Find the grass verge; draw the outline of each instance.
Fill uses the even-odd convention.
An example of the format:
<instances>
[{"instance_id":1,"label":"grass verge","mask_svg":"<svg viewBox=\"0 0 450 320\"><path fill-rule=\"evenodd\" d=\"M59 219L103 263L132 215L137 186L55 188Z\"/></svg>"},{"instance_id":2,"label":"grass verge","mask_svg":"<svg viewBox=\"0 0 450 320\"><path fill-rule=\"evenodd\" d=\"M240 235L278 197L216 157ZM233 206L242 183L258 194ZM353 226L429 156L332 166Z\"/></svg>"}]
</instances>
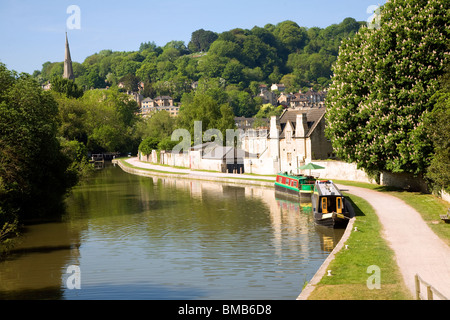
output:
<instances>
[{"instance_id":1,"label":"grass verge","mask_svg":"<svg viewBox=\"0 0 450 320\"><path fill-rule=\"evenodd\" d=\"M317 285L308 298L310 300L408 300L412 298L403 281L401 274L395 261L393 252L381 235L381 225L375 212L368 202L361 198L352 195L346 194L354 207L357 218L354 224L358 231L353 231L346 243L348 249L342 249L330 264L328 270L331 270L331 276L325 275ZM372 272L368 273L368 268L373 265L378 266L380 270L380 289L368 289L367 281L371 282Z\"/></svg>"}]
</instances>

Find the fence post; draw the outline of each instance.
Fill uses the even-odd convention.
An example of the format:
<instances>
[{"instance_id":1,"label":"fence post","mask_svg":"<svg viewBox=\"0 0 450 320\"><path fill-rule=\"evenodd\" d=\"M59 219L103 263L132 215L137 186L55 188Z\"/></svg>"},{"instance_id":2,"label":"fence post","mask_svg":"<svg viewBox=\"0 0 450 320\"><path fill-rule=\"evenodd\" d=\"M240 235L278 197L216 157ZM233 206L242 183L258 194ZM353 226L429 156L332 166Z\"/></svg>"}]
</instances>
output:
<instances>
[{"instance_id":1,"label":"fence post","mask_svg":"<svg viewBox=\"0 0 450 320\"><path fill-rule=\"evenodd\" d=\"M415 278L415 282L416 296L416 300L420 300L420 284L419 277L416 273Z\"/></svg>"},{"instance_id":2,"label":"fence post","mask_svg":"<svg viewBox=\"0 0 450 320\"><path fill-rule=\"evenodd\" d=\"M433 294L432 289L430 285L428 285L427 288L427 296L428 300L433 300Z\"/></svg>"}]
</instances>

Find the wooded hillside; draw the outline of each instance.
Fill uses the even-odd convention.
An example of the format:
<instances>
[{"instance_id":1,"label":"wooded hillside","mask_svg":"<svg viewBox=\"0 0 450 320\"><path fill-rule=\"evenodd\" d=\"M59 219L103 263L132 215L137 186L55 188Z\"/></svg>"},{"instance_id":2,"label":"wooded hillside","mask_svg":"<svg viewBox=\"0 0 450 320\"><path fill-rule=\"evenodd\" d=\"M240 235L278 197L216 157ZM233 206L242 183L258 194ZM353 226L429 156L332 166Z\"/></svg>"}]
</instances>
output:
<instances>
[{"instance_id":1,"label":"wooded hillside","mask_svg":"<svg viewBox=\"0 0 450 320\"><path fill-rule=\"evenodd\" d=\"M171 95L175 101L180 101L183 94L192 90L192 83L207 78L221 78L227 90L247 91L252 97L258 93L259 84L284 83L289 92L296 92L300 89L312 88L319 90L326 88L330 82L332 63L336 61L341 40L353 36L365 22L358 22L352 18L347 18L340 23L324 28L305 28L292 21L285 21L276 25L268 24L263 27L256 26L250 30L238 28L221 33L201 29L193 32L191 40L187 45L182 41L172 41L161 47L150 41L142 43L139 50L130 52L114 52L110 50L103 50L88 57L81 63L73 62L73 68L77 84L84 89L116 86L119 82L123 82L127 89L135 90L139 81L145 82L144 97L155 97L161 95ZM32 75L42 83L63 74L63 62L45 62L41 71L36 70Z\"/></svg>"}]
</instances>

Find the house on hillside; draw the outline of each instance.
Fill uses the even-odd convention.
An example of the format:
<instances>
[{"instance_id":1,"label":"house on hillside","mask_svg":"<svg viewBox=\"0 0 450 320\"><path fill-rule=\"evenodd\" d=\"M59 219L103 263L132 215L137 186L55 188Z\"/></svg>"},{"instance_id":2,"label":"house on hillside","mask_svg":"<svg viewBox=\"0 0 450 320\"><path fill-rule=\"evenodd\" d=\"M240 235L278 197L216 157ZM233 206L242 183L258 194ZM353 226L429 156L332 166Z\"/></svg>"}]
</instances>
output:
<instances>
[{"instance_id":1,"label":"house on hillside","mask_svg":"<svg viewBox=\"0 0 450 320\"><path fill-rule=\"evenodd\" d=\"M173 106L174 104L173 98L169 96L159 96L153 99L155 104L155 106L162 107Z\"/></svg>"},{"instance_id":2,"label":"house on hillside","mask_svg":"<svg viewBox=\"0 0 450 320\"><path fill-rule=\"evenodd\" d=\"M271 91L275 91L278 90L279 92L283 92L287 89L286 88L284 84L272 84L271 89Z\"/></svg>"},{"instance_id":3,"label":"house on hillside","mask_svg":"<svg viewBox=\"0 0 450 320\"><path fill-rule=\"evenodd\" d=\"M159 96L154 99L148 98L142 100L141 105L141 116L150 116L154 113L160 111L166 111L173 117L179 116L178 115L180 107L174 105L173 100L170 96Z\"/></svg>"},{"instance_id":4,"label":"house on hillside","mask_svg":"<svg viewBox=\"0 0 450 320\"><path fill-rule=\"evenodd\" d=\"M271 91L268 90L266 85L260 85L259 90L260 88L260 93L257 95L262 99L262 103L264 104L268 104L269 103L273 105L276 105L277 101L277 97L275 93Z\"/></svg>"},{"instance_id":5,"label":"house on hillside","mask_svg":"<svg viewBox=\"0 0 450 320\"><path fill-rule=\"evenodd\" d=\"M258 118L250 117L252 118L244 117L235 117L234 120L235 120L235 124L237 129L241 129L245 131L251 129L264 128L268 128L269 124L269 119L263 118Z\"/></svg>"},{"instance_id":6,"label":"house on hillside","mask_svg":"<svg viewBox=\"0 0 450 320\"><path fill-rule=\"evenodd\" d=\"M313 107L318 106L325 107L325 101L327 93L323 91L319 92L315 91L311 89L303 94L301 91L292 95L291 96L289 106L294 109L304 109Z\"/></svg>"},{"instance_id":7,"label":"house on hillside","mask_svg":"<svg viewBox=\"0 0 450 320\"><path fill-rule=\"evenodd\" d=\"M278 105L281 105L285 107L288 107L290 103L291 98L291 94L285 93L286 92L281 92L277 100Z\"/></svg>"},{"instance_id":8,"label":"house on hillside","mask_svg":"<svg viewBox=\"0 0 450 320\"><path fill-rule=\"evenodd\" d=\"M149 98L145 98L141 103L141 115L145 116L150 114L151 111L154 110L155 105L153 99Z\"/></svg>"},{"instance_id":9,"label":"house on hillside","mask_svg":"<svg viewBox=\"0 0 450 320\"><path fill-rule=\"evenodd\" d=\"M134 100L138 104L139 108L142 108L142 104L143 96L139 93L137 92L127 91L127 95L128 95L130 100Z\"/></svg>"}]
</instances>

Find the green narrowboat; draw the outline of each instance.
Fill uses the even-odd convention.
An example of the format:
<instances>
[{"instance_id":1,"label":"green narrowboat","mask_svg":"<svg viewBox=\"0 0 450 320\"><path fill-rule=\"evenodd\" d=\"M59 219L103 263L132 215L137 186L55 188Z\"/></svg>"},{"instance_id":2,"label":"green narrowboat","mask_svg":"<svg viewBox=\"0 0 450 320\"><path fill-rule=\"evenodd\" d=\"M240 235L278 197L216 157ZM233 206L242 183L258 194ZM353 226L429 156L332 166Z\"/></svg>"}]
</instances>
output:
<instances>
[{"instance_id":1,"label":"green narrowboat","mask_svg":"<svg viewBox=\"0 0 450 320\"><path fill-rule=\"evenodd\" d=\"M302 194L311 195L314 191L314 185L316 180L313 176L297 175L285 173L279 173L276 178L275 185L275 190L281 193L298 196Z\"/></svg>"}]
</instances>

